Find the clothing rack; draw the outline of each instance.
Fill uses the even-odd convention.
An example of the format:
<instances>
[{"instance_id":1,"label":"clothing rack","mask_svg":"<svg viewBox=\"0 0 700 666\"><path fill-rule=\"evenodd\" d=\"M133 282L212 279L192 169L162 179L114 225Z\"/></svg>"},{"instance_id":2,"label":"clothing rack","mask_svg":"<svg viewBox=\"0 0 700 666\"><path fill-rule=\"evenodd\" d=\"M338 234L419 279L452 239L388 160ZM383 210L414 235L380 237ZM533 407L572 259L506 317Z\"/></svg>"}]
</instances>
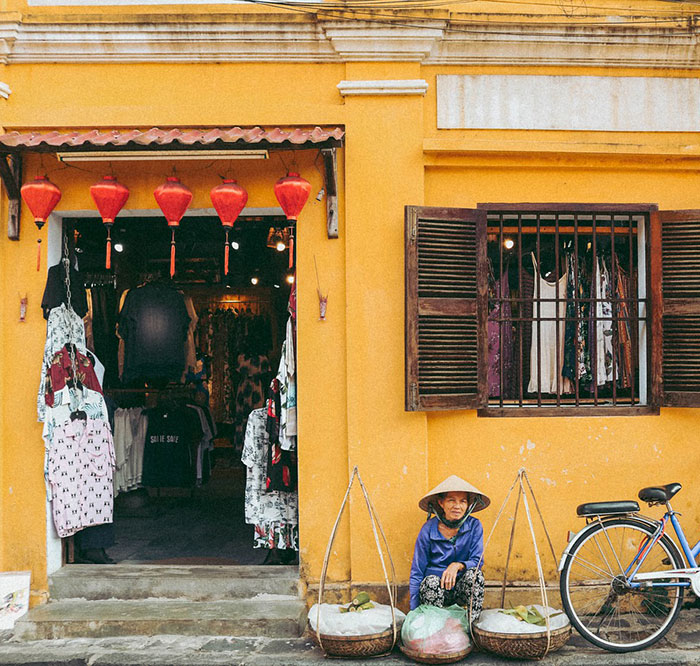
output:
<instances>
[{"instance_id":1,"label":"clothing rack","mask_svg":"<svg viewBox=\"0 0 700 666\"><path fill-rule=\"evenodd\" d=\"M553 234L558 233L564 235L574 235L576 232L580 234L590 234L594 231L592 226L562 226L540 225L539 230L539 234ZM538 226L523 226L520 228L516 226L503 226L503 234L517 234L519 231L523 234L538 234ZM615 227L612 232L616 235L627 236L630 232L628 228L624 227ZM610 230L606 228L610 225L599 224L596 229L599 234L611 234ZM487 234L500 234L500 228L496 226L487 226ZM637 229L633 227L631 233L637 235Z\"/></svg>"},{"instance_id":2,"label":"clothing rack","mask_svg":"<svg viewBox=\"0 0 700 666\"><path fill-rule=\"evenodd\" d=\"M85 288L91 288L101 286L111 286L116 288L117 277L115 273L90 273L83 273L83 282Z\"/></svg>"},{"instance_id":3,"label":"clothing rack","mask_svg":"<svg viewBox=\"0 0 700 666\"><path fill-rule=\"evenodd\" d=\"M114 400L121 407L125 408L131 406L141 406L152 407L156 406L161 399L166 398L178 399L183 398L191 398L193 391L192 385L178 385L177 386L158 388L122 388L106 389L105 393Z\"/></svg>"}]
</instances>

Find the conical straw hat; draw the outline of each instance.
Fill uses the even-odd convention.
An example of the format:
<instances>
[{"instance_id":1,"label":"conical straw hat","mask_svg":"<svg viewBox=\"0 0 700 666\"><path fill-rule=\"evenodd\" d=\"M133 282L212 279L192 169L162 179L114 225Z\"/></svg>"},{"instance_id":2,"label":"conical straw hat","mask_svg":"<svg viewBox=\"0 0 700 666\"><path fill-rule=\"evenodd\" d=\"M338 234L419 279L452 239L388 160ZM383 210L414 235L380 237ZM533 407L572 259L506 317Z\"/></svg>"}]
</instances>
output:
<instances>
[{"instance_id":1,"label":"conical straw hat","mask_svg":"<svg viewBox=\"0 0 700 666\"><path fill-rule=\"evenodd\" d=\"M473 510L473 512L479 511L486 508L490 503L490 498L471 484L456 475L451 475L422 497L419 503L419 507L426 512L431 512L430 504L437 505L438 496L443 493L452 492L466 492L475 495L479 495L482 501L478 503Z\"/></svg>"}]
</instances>

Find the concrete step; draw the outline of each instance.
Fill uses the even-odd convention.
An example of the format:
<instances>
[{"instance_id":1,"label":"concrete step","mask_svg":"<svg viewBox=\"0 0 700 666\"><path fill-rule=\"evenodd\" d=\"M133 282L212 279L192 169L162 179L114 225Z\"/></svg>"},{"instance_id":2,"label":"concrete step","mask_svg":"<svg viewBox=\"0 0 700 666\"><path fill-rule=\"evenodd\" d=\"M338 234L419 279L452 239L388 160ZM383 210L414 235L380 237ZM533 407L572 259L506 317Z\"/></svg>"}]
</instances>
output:
<instances>
[{"instance_id":1,"label":"concrete step","mask_svg":"<svg viewBox=\"0 0 700 666\"><path fill-rule=\"evenodd\" d=\"M33 609L15 624L15 639L26 641L83 637L94 638L125 636L152 636L158 634L175 635L248 636L282 638L298 638L306 625L306 605L300 598L269 598L196 602L170 599L85 601L76 599L51 602Z\"/></svg>"},{"instance_id":2,"label":"concrete step","mask_svg":"<svg viewBox=\"0 0 700 666\"><path fill-rule=\"evenodd\" d=\"M299 596L299 583L298 566L218 566L120 565L66 565L49 577L51 600L82 599L92 600L115 599L124 600L158 598L185 599L193 601L209 601L251 598L260 593L267 594Z\"/></svg>"}]
</instances>

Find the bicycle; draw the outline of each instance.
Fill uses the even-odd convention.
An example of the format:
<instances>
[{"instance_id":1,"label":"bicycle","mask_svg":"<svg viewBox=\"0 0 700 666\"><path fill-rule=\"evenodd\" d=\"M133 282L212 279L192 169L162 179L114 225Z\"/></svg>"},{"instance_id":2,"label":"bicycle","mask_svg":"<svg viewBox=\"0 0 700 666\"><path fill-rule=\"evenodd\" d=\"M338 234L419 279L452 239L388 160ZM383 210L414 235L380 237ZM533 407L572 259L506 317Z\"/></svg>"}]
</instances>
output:
<instances>
[{"instance_id":1,"label":"bicycle","mask_svg":"<svg viewBox=\"0 0 700 666\"><path fill-rule=\"evenodd\" d=\"M700 597L700 571L696 559L700 551L700 541L691 548L678 519L679 514L672 509L670 500L682 487L678 482L665 485L645 488L638 492L638 498L650 506L665 505L666 511L660 521L639 514L639 504L635 501L598 502L582 504L577 509L577 515L586 518L586 526L571 539L560 560L560 591L564 609L573 625L584 638L597 646L613 652L629 652L643 649L659 641L672 627L681 608L685 589L689 588ZM682 551L665 531L669 523L673 527Z\"/></svg>"}]
</instances>

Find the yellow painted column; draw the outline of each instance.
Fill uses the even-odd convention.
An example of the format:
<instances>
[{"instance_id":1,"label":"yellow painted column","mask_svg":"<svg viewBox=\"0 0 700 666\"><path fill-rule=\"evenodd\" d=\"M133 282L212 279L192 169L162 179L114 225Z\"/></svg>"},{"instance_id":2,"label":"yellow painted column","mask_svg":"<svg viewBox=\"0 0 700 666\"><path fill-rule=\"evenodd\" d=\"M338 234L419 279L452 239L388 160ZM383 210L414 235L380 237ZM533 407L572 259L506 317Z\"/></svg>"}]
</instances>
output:
<instances>
[{"instance_id":1,"label":"yellow painted column","mask_svg":"<svg viewBox=\"0 0 700 666\"><path fill-rule=\"evenodd\" d=\"M424 186L422 152L424 96L420 94L346 95L346 210L348 457L349 470L357 465L387 533L399 580L407 581L415 536L421 523L415 503L427 484L427 430L425 414L404 412L404 205L422 204ZM384 580L364 502L358 491L351 506L351 546L352 580L356 585ZM347 66L346 79L353 82L387 79L418 80L421 76L418 65L357 64Z\"/></svg>"},{"instance_id":2,"label":"yellow painted column","mask_svg":"<svg viewBox=\"0 0 700 666\"><path fill-rule=\"evenodd\" d=\"M0 370L0 499L0 569L5 570L31 570L32 603L46 596L46 499L43 475L44 463L44 448L36 412L36 396L46 330L40 307L46 273L46 250L47 226L38 231L26 206L22 208L21 241L10 241L7 236L7 199L4 190L0 202L0 288L3 296L0 300ZM20 298L27 296L28 304L26 321L20 322ZM41 271L36 270L36 240L42 238Z\"/></svg>"}]
</instances>

